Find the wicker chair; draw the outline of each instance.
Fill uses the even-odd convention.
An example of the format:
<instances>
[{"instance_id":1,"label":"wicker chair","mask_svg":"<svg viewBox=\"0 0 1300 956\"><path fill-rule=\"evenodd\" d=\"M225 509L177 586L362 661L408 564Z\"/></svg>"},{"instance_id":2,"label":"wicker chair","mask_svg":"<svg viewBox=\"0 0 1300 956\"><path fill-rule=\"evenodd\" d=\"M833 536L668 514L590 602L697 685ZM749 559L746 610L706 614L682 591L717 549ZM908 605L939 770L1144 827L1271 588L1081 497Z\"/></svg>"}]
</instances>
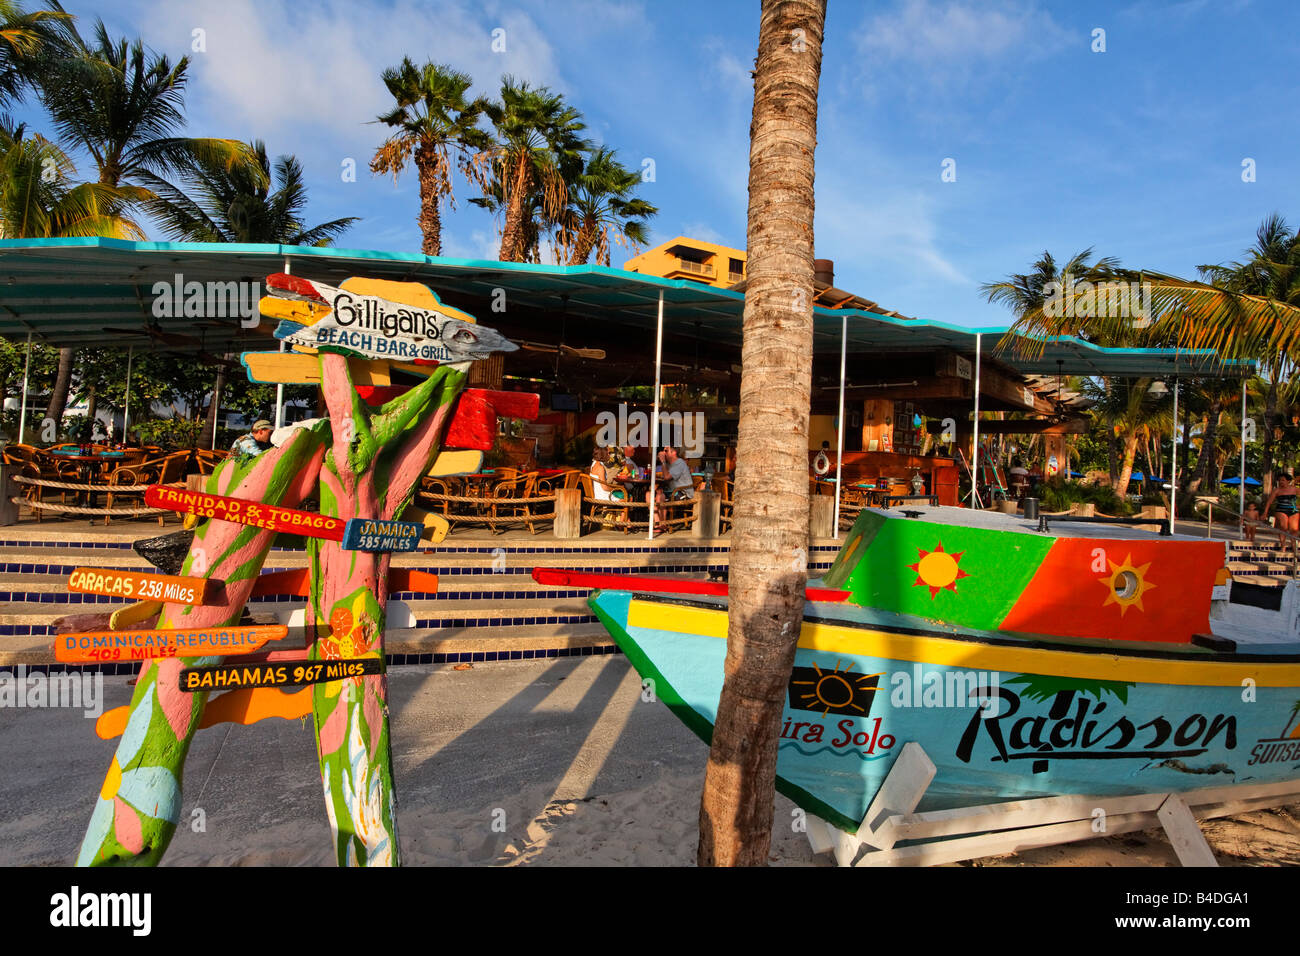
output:
<instances>
[{"instance_id":1,"label":"wicker chair","mask_svg":"<svg viewBox=\"0 0 1300 956\"><path fill-rule=\"evenodd\" d=\"M591 502L592 519L597 519L603 528L620 528L628 535L632 529L631 520L630 499L624 498L595 502ZM595 498L594 487L596 480L588 473L579 473L579 482L582 489L584 498ZM601 482L602 486L608 491L621 490L621 486Z\"/></svg>"},{"instance_id":2,"label":"wicker chair","mask_svg":"<svg viewBox=\"0 0 1300 956\"><path fill-rule=\"evenodd\" d=\"M154 485L177 484L184 481L186 468L191 454L187 451L181 451L157 458L147 459L136 464L123 465L114 470L107 478L107 507L111 510L115 498L137 498L143 506L144 490L114 490L134 485ZM161 526L165 517L159 514L158 521ZM105 524L109 522L109 516L105 516Z\"/></svg>"},{"instance_id":3,"label":"wicker chair","mask_svg":"<svg viewBox=\"0 0 1300 956\"><path fill-rule=\"evenodd\" d=\"M499 526L512 523L523 523L533 535L539 533L535 525L545 520L551 520L553 515L542 512L545 506L530 502L523 502L515 500L535 496L537 489L537 473L532 472L497 482L492 488L489 503L490 526L494 534L498 532Z\"/></svg>"},{"instance_id":4,"label":"wicker chair","mask_svg":"<svg viewBox=\"0 0 1300 956\"><path fill-rule=\"evenodd\" d=\"M720 532L728 531L732 527L733 509L733 500L734 482L730 479L720 476L715 476L711 488L720 495L719 512L719 520Z\"/></svg>"}]
</instances>

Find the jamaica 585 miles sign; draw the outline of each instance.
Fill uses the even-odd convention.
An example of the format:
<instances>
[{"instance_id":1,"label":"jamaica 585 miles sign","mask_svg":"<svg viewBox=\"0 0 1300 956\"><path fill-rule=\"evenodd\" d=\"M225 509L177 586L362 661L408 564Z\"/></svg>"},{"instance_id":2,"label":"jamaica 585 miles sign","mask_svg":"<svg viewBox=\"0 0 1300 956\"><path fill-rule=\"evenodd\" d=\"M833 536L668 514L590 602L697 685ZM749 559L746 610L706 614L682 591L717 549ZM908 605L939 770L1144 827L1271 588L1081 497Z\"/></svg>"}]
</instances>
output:
<instances>
[{"instance_id":1,"label":"jamaica 585 miles sign","mask_svg":"<svg viewBox=\"0 0 1300 956\"><path fill-rule=\"evenodd\" d=\"M182 668L180 676L180 686L183 691L194 692L220 689L295 686L381 673L381 661L376 657L370 658L334 660L311 662L270 663L241 665L235 664Z\"/></svg>"}]
</instances>

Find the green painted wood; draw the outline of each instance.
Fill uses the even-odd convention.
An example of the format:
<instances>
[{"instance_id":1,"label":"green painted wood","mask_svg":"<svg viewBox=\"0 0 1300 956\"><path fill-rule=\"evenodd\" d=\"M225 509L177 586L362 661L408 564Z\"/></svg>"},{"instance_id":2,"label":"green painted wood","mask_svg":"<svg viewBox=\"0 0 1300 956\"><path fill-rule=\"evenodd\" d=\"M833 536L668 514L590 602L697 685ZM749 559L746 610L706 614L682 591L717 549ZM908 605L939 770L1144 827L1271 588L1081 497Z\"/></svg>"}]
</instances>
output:
<instances>
[{"instance_id":1,"label":"green painted wood","mask_svg":"<svg viewBox=\"0 0 1300 956\"><path fill-rule=\"evenodd\" d=\"M135 685L128 720L95 805L77 861L78 865L157 865L177 827L182 801L182 784L185 759L199 725L208 694L182 692L178 681L182 667L217 664L223 658L211 656L199 658L174 658L144 663ZM272 531L212 519L199 526L181 572L190 576L225 580L225 600L202 607L165 604L157 626L162 629L236 624L275 535ZM209 478L207 491L292 507L314 490L328 431L323 422L313 428L297 430L286 444L251 459L230 459L220 465Z\"/></svg>"}]
</instances>

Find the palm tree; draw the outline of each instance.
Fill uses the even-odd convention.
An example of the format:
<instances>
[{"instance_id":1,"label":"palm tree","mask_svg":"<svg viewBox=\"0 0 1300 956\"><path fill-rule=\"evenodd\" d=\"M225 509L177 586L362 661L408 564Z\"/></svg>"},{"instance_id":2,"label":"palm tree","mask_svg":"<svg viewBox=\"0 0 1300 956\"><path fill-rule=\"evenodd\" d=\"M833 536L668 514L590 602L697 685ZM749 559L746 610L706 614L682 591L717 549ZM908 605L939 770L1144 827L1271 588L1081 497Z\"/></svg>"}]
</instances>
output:
<instances>
[{"instance_id":1,"label":"palm tree","mask_svg":"<svg viewBox=\"0 0 1300 956\"><path fill-rule=\"evenodd\" d=\"M61 149L38 134L27 136L24 123L15 125L6 117L0 116L0 238L44 238L94 236L134 239L144 239L144 232L127 213L128 207L142 197L143 191L135 187L112 187L97 183L73 184L76 174L75 166Z\"/></svg>"},{"instance_id":2,"label":"palm tree","mask_svg":"<svg viewBox=\"0 0 1300 956\"><path fill-rule=\"evenodd\" d=\"M278 157L272 172L264 142L255 140L248 148L255 158L253 166L232 168L206 158L196 162L194 168L183 175L180 188L146 172L141 178L154 190L155 196L145 207L170 238L207 242L266 243L327 246L359 219L350 216L309 227L303 223L307 194L301 164L291 155ZM213 448L220 404L210 401L207 422L197 443L200 448ZM214 396L220 396L226 383L225 366L218 366Z\"/></svg>"},{"instance_id":3,"label":"palm tree","mask_svg":"<svg viewBox=\"0 0 1300 956\"><path fill-rule=\"evenodd\" d=\"M167 57L147 51L139 39L129 46L126 38L114 41L101 20L96 22L94 44L88 44L73 27L68 27L71 55L47 64L34 79L62 141L83 148L94 158L100 185L115 187L163 179L194 168L195 162L220 163L234 168L251 160L245 145L233 140L173 136L185 123L182 109L188 59L184 57L173 66ZM75 356L73 349L61 349L59 368L46 416L60 422L65 407ZM137 202L153 198L139 192Z\"/></svg>"},{"instance_id":4,"label":"palm tree","mask_svg":"<svg viewBox=\"0 0 1300 956\"><path fill-rule=\"evenodd\" d=\"M826 0L762 0L752 113L747 238L749 271L743 322L742 377L729 589L729 623L725 672L701 803L698 860L701 865L766 865L770 843L780 723L803 616L808 538L807 442L812 356L814 178L818 94Z\"/></svg>"},{"instance_id":5,"label":"palm tree","mask_svg":"<svg viewBox=\"0 0 1300 956\"><path fill-rule=\"evenodd\" d=\"M560 246L568 251L568 265L586 264L594 249L598 264L609 265L611 235L621 244L631 243L634 247L648 243L645 221L659 212L656 207L632 194L641 181L640 175L623 167L611 149L601 148L589 155L582 171L569 186L569 202L561 215L557 232Z\"/></svg>"},{"instance_id":6,"label":"palm tree","mask_svg":"<svg viewBox=\"0 0 1300 956\"><path fill-rule=\"evenodd\" d=\"M422 253L436 257L441 254L440 204L444 195L454 209L451 175L451 152L457 152L463 170L476 154L491 145L490 136L476 125L488 105L485 99L466 100L467 92L472 83L471 76L429 62L419 69L406 57L398 68L386 70L381 76L397 107L376 120L398 130L377 149L369 165L373 174L392 173L394 180L413 158L419 182L421 209L418 221L423 238Z\"/></svg>"},{"instance_id":7,"label":"palm tree","mask_svg":"<svg viewBox=\"0 0 1300 956\"><path fill-rule=\"evenodd\" d=\"M1112 279L1119 265L1118 260L1108 256L1091 263L1092 249L1088 248L1075 255L1059 268L1053 256L1047 250L1032 266L1032 271L1027 274L1012 274L1002 281L982 284L980 291L987 296L987 302L1005 304L1014 312L1018 322L1025 322L1044 313L1055 293L1080 294L1085 287L1085 283L1092 285Z\"/></svg>"},{"instance_id":8,"label":"palm tree","mask_svg":"<svg viewBox=\"0 0 1300 956\"><path fill-rule=\"evenodd\" d=\"M528 254L528 214L534 190L540 195L542 213L549 222L557 222L567 202L568 183L575 179L581 169L582 152L589 146L579 135L586 126L577 110L564 104L563 97L545 88L533 88L508 76L503 78L500 103L488 103L485 110L495 129L497 142L472 169L485 198L497 196L504 215L499 255L502 261L523 262Z\"/></svg>"},{"instance_id":9,"label":"palm tree","mask_svg":"<svg viewBox=\"0 0 1300 956\"><path fill-rule=\"evenodd\" d=\"M179 187L148 173L141 177L155 195L144 206L169 238L205 242L266 243L319 246L329 245L359 219L349 216L309 227L303 223L307 194L302 167L293 155L279 156L272 170L264 142L256 141L247 145L254 159L252 165L233 168L203 159L181 177Z\"/></svg>"},{"instance_id":10,"label":"palm tree","mask_svg":"<svg viewBox=\"0 0 1300 956\"><path fill-rule=\"evenodd\" d=\"M21 99L23 90L46 65L64 54L68 25L72 19L56 3L52 4L55 9L27 12L14 0L0 0L0 108L4 108L10 102Z\"/></svg>"},{"instance_id":11,"label":"palm tree","mask_svg":"<svg viewBox=\"0 0 1300 956\"><path fill-rule=\"evenodd\" d=\"M1166 430L1172 430L1172 400L1167 396L1152 395L1150 388L1153 380L1144 378L1135 380L1113 379L1084 379L1079 390L1094 403L1091 412L1094 420L1105 428L1113 441L1118 441L1122 450L1119 474L1113 485L1117 495L1122 499L1126 497L1133 470L1138 442Z\"/></svg>"}]
</instances>

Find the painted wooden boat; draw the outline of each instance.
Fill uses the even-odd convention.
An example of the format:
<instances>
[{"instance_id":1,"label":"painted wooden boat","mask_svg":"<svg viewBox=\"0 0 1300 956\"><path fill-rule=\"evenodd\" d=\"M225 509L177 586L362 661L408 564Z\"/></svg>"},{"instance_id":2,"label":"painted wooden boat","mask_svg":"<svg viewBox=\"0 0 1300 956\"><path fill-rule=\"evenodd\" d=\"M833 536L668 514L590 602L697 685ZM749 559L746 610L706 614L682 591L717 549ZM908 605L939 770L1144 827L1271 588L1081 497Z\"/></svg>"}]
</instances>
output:
<instances>
[{"instance_id":1,"label":"painted wooden boat","mask_svg":"<svg viewBox=\"0 0 1300 956\"><path fill-rule=\"evenodd\" d=\"M905 742L920 742L938 768L919 809L923 811L1061 794L1125 795L1294 779L1300 766L1300 601L1293 581L1264 602L1245 588L1246 601L1234 601L1225 566L1225 543L1152 534L1121 527L1059 524L1044 534L1024 519L951 508L928 508L912 514L867 510L858 518L822 585L831 590L810 594L788 690L777 768L778 789L804 808L847 832L855 830ZM723 679L728 614L725 595L642 590L633 581L592 592L590 605L659 699L704 740L709 741ZM849 592L847 601L815 600L838 589Z\"/></svg>"}]
</instances>

